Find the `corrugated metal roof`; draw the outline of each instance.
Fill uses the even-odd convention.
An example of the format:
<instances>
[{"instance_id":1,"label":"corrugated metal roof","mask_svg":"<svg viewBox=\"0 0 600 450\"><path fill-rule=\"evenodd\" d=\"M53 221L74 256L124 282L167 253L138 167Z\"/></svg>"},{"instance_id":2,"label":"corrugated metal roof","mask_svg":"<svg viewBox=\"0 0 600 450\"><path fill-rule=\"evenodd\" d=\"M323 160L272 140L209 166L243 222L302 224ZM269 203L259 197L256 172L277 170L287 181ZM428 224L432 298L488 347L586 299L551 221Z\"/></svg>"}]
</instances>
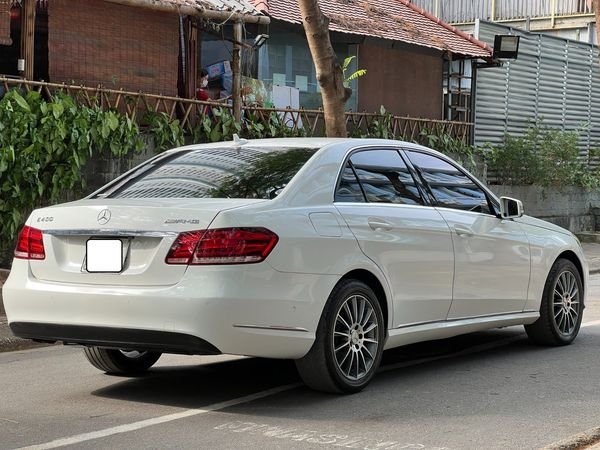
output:
<instances>
[{"instance_id":1,"label":"corrugated metal roof","mask_svg":"<svg viewBox=\"0 0 600 450\"><path fill-rule=\"evenodd\" d=\"M436 49L470 57L490 58L492 49L486 44L444 22L405 0L320 0L319 4L323 12L330 20L330 30L340 32L392 40ZM301 24L301 14L296 0L252 0L257 8L274 19Z\"/></svg>"}]
</instances>

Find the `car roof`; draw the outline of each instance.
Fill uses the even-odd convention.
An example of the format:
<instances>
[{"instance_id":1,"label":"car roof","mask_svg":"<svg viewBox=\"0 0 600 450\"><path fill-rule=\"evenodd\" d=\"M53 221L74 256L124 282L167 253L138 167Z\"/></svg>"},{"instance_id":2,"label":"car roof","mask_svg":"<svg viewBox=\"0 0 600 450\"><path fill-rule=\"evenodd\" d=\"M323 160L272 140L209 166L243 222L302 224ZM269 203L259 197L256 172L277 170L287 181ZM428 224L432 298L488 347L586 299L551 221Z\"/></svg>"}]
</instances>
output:
<instances>
[{"instance_id":1,"label":"car roof","mask_svg":"<svg viewBox=\"0 0 600 450\"><path fill-rule=\"evenodd\" d=\"M187 151L196 149L211 148L259 147L266 149L298 148L296 147L318 149L331 144L338 144L343 143L355 146L358 145L401 145L405 147L420 148L427 149L417 144L399 140L360 138L340 138L318 137L291 137L289 138L246 139L242 138L231 141L223 141L210 143L196 144L170 149L167 152Z\"/></svg>"}]
</instances>

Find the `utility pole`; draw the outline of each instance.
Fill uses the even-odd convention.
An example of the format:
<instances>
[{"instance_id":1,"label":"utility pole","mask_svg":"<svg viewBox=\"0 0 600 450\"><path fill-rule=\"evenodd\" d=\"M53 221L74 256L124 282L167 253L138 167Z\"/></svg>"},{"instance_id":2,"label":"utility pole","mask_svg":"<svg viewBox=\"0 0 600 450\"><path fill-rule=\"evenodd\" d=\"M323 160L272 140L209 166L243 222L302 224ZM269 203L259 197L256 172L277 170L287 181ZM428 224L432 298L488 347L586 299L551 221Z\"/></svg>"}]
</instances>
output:
<instances>
[{"instance_id":1,"label":"utility pole","mask_svg":"<svg viewBox=\"0 0 600 450\"><path fill-rule=\"evenodd\" d=\"M233 73L233 86L232 90L233 108L233 115L236 122L240 123L241 119L241 108L242 104L241 91L241 53L242 45L241 47L242 35L242 21L235 21L233 27L233 38L234 42L233 49L233 65L232 69Z\"/></svg>"}]
</instances>

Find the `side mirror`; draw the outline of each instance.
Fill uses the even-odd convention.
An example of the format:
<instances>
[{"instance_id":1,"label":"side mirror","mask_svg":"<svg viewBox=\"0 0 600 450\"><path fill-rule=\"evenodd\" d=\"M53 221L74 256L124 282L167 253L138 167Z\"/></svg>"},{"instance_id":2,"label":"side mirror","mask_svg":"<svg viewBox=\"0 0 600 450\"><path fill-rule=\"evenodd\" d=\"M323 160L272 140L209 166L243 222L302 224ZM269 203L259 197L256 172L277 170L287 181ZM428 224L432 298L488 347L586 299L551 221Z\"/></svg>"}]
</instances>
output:
<instances>
[{"instance_id":1,"label":"side mirror","mask_svg":"<svg viewBox=\"0 0 600 450\"><path fill-rule=\"evenodd\" d=\"M524 213L522 201L507 197L501 197L501 212L500 214L502 219L509 219L521 217Z\"/></svg>"}]
</instances>

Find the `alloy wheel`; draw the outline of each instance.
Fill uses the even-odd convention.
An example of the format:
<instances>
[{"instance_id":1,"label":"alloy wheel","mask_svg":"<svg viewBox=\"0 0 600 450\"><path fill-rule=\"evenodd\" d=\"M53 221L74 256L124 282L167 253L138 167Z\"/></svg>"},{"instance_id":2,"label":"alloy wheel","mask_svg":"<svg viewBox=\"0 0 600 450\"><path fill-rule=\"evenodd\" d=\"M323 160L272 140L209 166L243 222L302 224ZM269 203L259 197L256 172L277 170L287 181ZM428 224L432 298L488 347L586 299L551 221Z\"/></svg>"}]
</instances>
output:
<instances>
[{"instance_id":1,"label":"alloy wheel","mask_svg":"<svg viewBox=\"0 0 600 450\"><path fill-rule=\"evenodd\" d=\"M580 313L580 295L576 278L570 271L564 271L557 277L553 292L553 305L554 321L559 332L564 335L570 335L574 330L578 322L578 318Z\"/></svg>"},{"instance_id":2,"label":"alloy wheel","mask_svg":"<svg viewBox=\"0 0 600 450\"><path fill-rule=\"evenodd\" d=\"M352 295L344 301L337 312L333 335L333 346L336 365L343 375L350 380L357 381L366 376L373 366L380 344L378 336L378 318L369 300L364 295Z\"/></svg>"}]
</instances>

